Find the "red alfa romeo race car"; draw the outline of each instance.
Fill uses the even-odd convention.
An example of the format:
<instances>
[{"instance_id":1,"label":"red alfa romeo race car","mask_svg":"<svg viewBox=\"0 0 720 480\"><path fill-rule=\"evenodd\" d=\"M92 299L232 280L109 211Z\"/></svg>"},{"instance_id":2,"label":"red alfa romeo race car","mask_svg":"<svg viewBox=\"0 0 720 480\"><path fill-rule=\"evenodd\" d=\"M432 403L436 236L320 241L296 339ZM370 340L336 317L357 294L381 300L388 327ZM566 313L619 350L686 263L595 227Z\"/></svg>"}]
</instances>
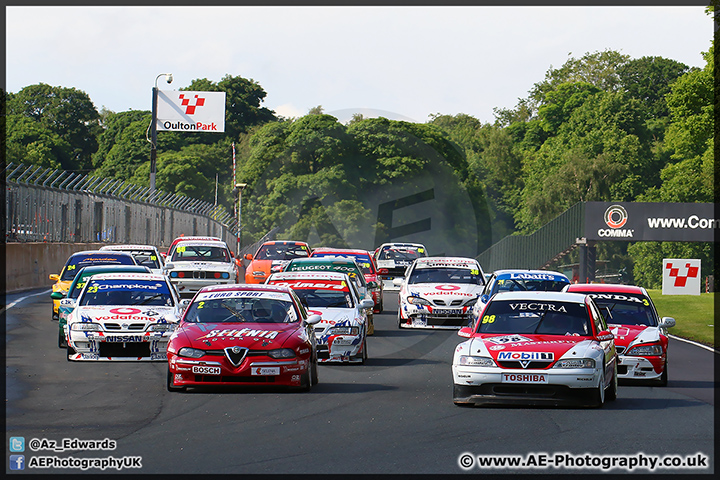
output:
<instances>
[{"instance_id":1,"label":"red alfa romeo race car","mask_svg":"<svg viewBox=\"0 0 720 480\"><path fill-rule=\"evenodd\" d=\"M178 327L171 337L167 348L168 368L167 388L171 391L184 390L188 387L205 386L259 386L288 386L307 391L318 381L316 341L312 325L321 320L319 315L309 315L290 287L282 286L234 284L203 287L195 296L185 311Z\"/></svg>"},{"instance_id":2,"label":"red alfa romeo race car","mask_svg":"<svg viewBox=\"0 0 720 480\"><path fill-rule=\"evenodd\" d=\"M651 382L660 386L666 386L668 380L667 359L668 343L668 329L676 324L675 319L671 317L660 318L650 297L644 288L636 286L609 284L574 284L565 287L565 291L583 293L592 297L606 318L610 330L615 336L615 342L619 354L618 375L620 380L637 380Z\"/></svg>"}]
</instances>

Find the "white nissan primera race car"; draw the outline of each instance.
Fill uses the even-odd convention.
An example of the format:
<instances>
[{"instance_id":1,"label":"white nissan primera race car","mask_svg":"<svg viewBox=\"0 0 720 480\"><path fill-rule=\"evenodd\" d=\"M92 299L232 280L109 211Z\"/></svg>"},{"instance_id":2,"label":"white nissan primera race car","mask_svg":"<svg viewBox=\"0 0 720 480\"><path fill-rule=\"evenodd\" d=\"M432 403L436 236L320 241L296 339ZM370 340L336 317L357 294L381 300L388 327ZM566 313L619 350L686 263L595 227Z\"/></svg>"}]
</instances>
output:
<instances>
[{"instance_id":1,"label":"white nissan primera race car","mask_svg":"<svg viewBox=\"0 0 720 480\"><path fill-rule=\"evenodd\" d=\"M400 286L398 316L398 328L421 328L456 329L468 324L472 309L484 287L484 275L480 265L475 259L462 257L426 257L417 259L409 268L406 277L394 280L396 286Z\"/></svg>"},{"instance_id":2,"label":"white nissan primera race car","mask_svg":"<svg viewBox=\"0 0 720 480\"><path fill-rule=\"evenodd\" d=\"M182 308L176 291L166 276L147 273L110 273L93 275L80 293L75 308L67 319L67 357L69 361L99 360L104 361L127 361L148 360L167 361L166 351L169 338L173 332L181 315Z\"/></svg>"},{"instance_id":3,"label":"white nissan primera race car","mask_svg":"<svg viewBox=\"0 0 720 480\"><path fill-rule=\"evenodd\" d=\"M265 282L270 285L288 286L293 290L307 310L309 315L321 315L321 320L313 325L317 343L317 357L319 362L365 363L368 356L367 351L368 314L367 309L372 308L374 301L370 298L361 299L358 291L354 283L347 274L338 272L280 272L271 274Z\"/></svg>"}]
</instances>

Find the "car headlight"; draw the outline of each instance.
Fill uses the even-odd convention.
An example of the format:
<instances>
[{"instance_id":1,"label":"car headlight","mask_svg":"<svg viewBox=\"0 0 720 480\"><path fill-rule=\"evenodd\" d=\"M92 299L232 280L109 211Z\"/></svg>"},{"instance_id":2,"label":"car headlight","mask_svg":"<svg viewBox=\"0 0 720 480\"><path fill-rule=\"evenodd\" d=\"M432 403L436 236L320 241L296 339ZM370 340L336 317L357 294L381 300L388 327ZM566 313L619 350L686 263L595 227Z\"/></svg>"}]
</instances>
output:
<instances>
[{"instance_id":1,"label":"car headlight","mask_svg":"<svg viewBox=\"0 0 720 480\"><path fill-rule=\"evenodd\" d=\"M293 358L296 356L295 352L291 349L284 348L280 349L276 349L268 351L267 355L272 358L276 359Z\"/></svg>"},{"instance_id":2,"label":"car headlight","mask_svg":"<svg viewBox=\"0 0 720 480\"><path fill-rule=\"evenodd\" d=\"M658 344L653 344L651 345L642 345L631 348L625 355L630 356L656 356L662 354L662 346Z\"/></svg>"},{"instance_id":3,"label":"car headlight","mask_svg":"<svg viewBox=\"0 0 720 480\"><path fill-rule=\"evenodd\" d=\"M101 325L97 323L85 322L79 322L71 324L71 330L76 331L101 331Z\"/></svg>"},{"instance_id":4,"label":"car headlight","mask_svg":"<svg viewBox=\"0 0 720 480\"><path fill-rule=\"evenodd\" d=\"M178 351L178 355L181 356L191 358L199 358L205 355L205 351L189 347L183 347Z\"/></svg>"},{"instance_id":5,"label":"car headlight","mask_svg":"<svg viewBox=\"0 0 720 480\"><path fill-rule=\"evenodd\" d=\"M162 332L172 331L176 328L176 324L174 323L158 323L151 325L148 330L149 331Z\"/></svg>"},{"instance_id":6,"label":"car headlight","mask_svg":"<svg viewBox=\"0 0 720 480\"><path fill-rule=\"evenodd\" d=\"M470 307L474 306L477 302L478 298L477 297L473 299L472 299L465 303L465 306Z\"/></svg>"},{"instance_id":7,"label":"car headlight","mask_svg":"<svg viewBox=\"0 0 720 480\"><path fill-rule=\"evenodd\" d=\"M411 296L407 298L408 303L415 305L431 305L431 303L427 300L423 298L414 296Z\"/></svg>"},{"instance_id":8,"label":"car headlight","mask_svg":"<svg viewBox=\"0 0 720 480\"><path fill-rule=\"evenodd\" d=\"M566 359L557 361L553 368L565 368L569 369L586 368L595 368L596 364L596 360L589 358L580 358L578 359Z\"/></svg>"},{"instance_id":9,"label":"car headlight","mask_svg":"<svg viewBox=\"0 0 720 480\"><path fill-rule=\"evenodd\" d=\"M330 328L327 334L332 335L359 335L360 330L358 326L343 326L339 327L334 327Z\"/></svg>"},{"instance_id":10,"label":"car headlight","mask_svg":"<svg viewBox=\"0 0 720 480\"><path fill-rule=\"evenodd\" d=\"M496 365L492 358L486 357L473 356L461 355L459 358L459 365L468 366L494 367Z\"/></svg>"}]
</instances>

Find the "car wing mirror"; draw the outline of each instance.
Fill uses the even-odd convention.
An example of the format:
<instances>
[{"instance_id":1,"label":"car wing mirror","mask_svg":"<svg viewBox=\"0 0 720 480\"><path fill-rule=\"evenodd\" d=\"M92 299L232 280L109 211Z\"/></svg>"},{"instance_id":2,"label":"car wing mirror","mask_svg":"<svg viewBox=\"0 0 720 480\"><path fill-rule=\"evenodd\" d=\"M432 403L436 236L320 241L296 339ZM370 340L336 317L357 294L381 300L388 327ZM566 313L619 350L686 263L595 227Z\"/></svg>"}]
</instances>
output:
<instances>
[{"instance_id":1,"label":"car wing mirror","mask_svg":"<svg viewBox=\"0 0 720 480\"><path fill-rule=\"evenodd\" d=\"M458 331L458 335L465 338L469 338L472 337L473 332L471 327L463 327Z\"/></svg>"},{"instance_id":2,"label":"car wing mirror","mask_svg":"<svg viewBox=\"0 0 720 480\"><path fill-rule=\"evenodd\" d=\"M599 341L606 341L614 339L616 337L609 331L606 330L599 332L596 338Z\"/></svg>"},{"instance_id":3,"label":"car wing mirror","mask_svg":"<svg viewBox=\"0 0 720 480\"><path fill-rule=\"evenodd\" d=\"M676 320L672 317L662 317L660 324L663 327L667 328L674 327L676 324Z\"/></svg>"}]
</instances>

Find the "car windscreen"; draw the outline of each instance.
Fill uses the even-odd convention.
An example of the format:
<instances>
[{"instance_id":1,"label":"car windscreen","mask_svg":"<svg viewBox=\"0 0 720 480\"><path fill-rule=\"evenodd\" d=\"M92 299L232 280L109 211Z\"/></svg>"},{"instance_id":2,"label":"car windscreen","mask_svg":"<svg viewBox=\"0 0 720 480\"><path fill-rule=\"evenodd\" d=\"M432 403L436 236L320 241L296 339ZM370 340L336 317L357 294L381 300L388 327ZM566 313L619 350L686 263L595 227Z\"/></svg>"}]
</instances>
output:
<instances>
[{"instance_id":1,"label":"car windscreen","mask_svg":"<svg viewBox=\"0 0 720 480\"><path fill-rule=\"evenodd\" d=\"M492 293L511 291L562 291L563 288L569 284L569 281L563 280L509 279L498 279L493 287Z\"/></svg>"},{"instance_id":2,"label":"car windscreen","mask_svg":"<svg viewBox=\"0 0 720 480\"><path fill-rule=\"evenodd\" d=\"M353 308L352 297L348 291L321 288L294 288L295 293L303 304L308 308Z\"/></svg>"},{"instance_id":3,"label":"car windscreen","mask_svg":"<svg viewBox=\"0 0 720 480\"><path fill-rule=\"evenodd\" d=\"M413 261L417 258L427 256L424 252L424 249L420 247L416 248L408 247L402 248L389 248L380 252L378 258L380 260L406 260Z\"/></svg>"},{"instance_id":4,"label":"car windscreen","mask_svg":"<svg viewBox=\"0 0 720 480\"><path fill-rule=\"evenodd\" d=\"M181 245L176 247L170 260L175 262L182 261L218 262L225 263L229 263L231 260L227 249L223 247L200 245Z\"/></svg>"},{"instance_id":5,"label":"car windscreen","mask_svg":"<svg viewBox=\"0 0 720 480\"><path fill-rule=\"evenodd\" d=\"M160 269L161 267L158 257L154 252L146 250L141 250L137 251L128 251L135 259L136 262L140 265L149 267L151 269Z\"/></svg>"},{"instance_id":6,"label":"car windscreen","mask_svg":"<svg viewBox=\"0 0 720 480\"><path fill-rule=\"evenodd\" d=\"M233 323L242 322L265 323L293 323L298 321L298 315L291 301L271 298L245 297L226 297L224 298L207 298L195 301L188 308L184 321L194 323Z\"/></svg>"},{"instance_id":7,"label":"car windscreen","mask_svg":"<svg viewBox=\"0 0 720 480\"><path fill-rule=\"evenodd\" d=\"M596 303L606 320L607 324L658 326L657 316L648 299L638 295L622 294L605 294L589 293Z\"/></svg>"},{"instance_id":8,"label":"car windscreen","mask_svg":"<svg viewBox=\"0 0 720 480\"><path fill-rule=\"evenodd\" d=\"M254 259L263 260L290 260L297 258L309 257L309 251L305 245L296 245L275 244L271 245L263 245L258 251Z\"/></svg>"},{"instance_id":9,"label":"car windscreen","mask_svg":"<svg viewBox=\"0 0 720 480\"><path fill-rule=\"evenodd\" d=\"M128 279L115 279L111 280L91 278L79 301L80 306L91 305L150 306L174 306L174 301L167 283L163 281Z\"/></svg>"},{"instance_id":10,"label":"car windscreen","mask_svg":"<svg viewBox=\"0 0 720 480\"><path fill-rule=\"evenodd\" d=\"M426 283L448 283L471 284L484 285L484 280L479 270L463 268L442 267L444 268L414 268L408 281L409 284Z\"/></svg>"},{"instance_id":11,"label":"car windscreen","mask_svg":"<svg viewBox=\"0 0 720 480\"><path fill-rule=\"evenodd\" d=\"M369 256L369 255L356 254L344 253L314 253L312 258L335 257L345 257L354 259L364 274L376 274L374 266Z\"/></svg>"},{"instance_id":12,"label":"car windscreen","mask_svg":"<svg viewBox=\"0 0 720 480\"><path fill-rule=\"evenodd\" d=\"M129 255L114 255L111 253L102 253L104 254L88 255L75 255L69 259L62 273L61 280L66 281L73 280L78 271L83 267L93 265L105 264L128 265L132 265L136 264L135 260Z\"/></svg>"},{"instance_id":13,"label":"car windscreen","mask_svg":"<svg viewBox=\"0 0 720 480\"><path fill-rule=\"evenodd\" d=\"M570 335L578 335L585 336L592 335L592 329L586 305L582 303L563 302L540 300L496 300L490 302L479 321L477 332L481 333Z\"/></svg>"}]
</instances>

